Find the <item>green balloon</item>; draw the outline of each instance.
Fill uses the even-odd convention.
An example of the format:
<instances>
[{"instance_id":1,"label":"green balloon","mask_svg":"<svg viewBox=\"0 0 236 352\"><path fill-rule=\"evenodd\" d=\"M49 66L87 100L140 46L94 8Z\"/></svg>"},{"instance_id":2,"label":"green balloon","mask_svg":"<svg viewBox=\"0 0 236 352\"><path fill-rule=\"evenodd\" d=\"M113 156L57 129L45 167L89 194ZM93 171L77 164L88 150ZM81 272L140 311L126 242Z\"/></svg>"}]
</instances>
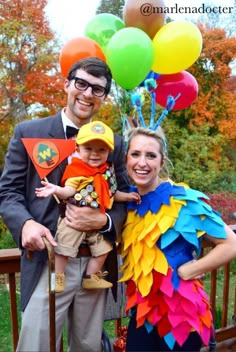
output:
<instances>
[{"instance_id":1,"label":"green balloon","mask_svg":"<svg viewBox=\"0 0 236 352\"><path fill-rule=\"evenodd\" d=\"M101 47L105 53L107 44L111 38L116 32L125 27L125 25L123 21L118 17L112 14L107 13L103 13L103 14L96 15L94 18L89 21L85 28L85 36L96 41Z\"/></svg>"},{"instance_id":2,"label":"green balloon","mask_svg":"<svg viewBox=\"0 0 236 352\"><path fill-rule=\"evenodd\" d=\"M105 56L108 64L112 72L113 78L121 87L127 90L135 89L145 78L150 71L154 60L154 49L152 41L148 35L143 31L137 28L129 27L120 30L115 34L113 36L108 43Z\"/></svg>"}]
</instances>

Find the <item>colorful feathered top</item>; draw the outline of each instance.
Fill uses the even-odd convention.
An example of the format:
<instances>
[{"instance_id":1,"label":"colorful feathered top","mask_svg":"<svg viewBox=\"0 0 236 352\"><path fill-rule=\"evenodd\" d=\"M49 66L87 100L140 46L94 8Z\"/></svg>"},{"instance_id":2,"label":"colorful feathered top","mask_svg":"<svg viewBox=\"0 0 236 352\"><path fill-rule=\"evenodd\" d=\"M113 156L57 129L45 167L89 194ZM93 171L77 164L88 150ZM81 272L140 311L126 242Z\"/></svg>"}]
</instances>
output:
<instances>
[{"instance_id":1,"label":"colorful feathered top","mask_svg":"<svg viewBox=\"0 0 236 352\"><path fill-rule=\"evenodd\" d=\"M137 328L144 325L149 332L156 327L160 336L164 338L170 349L173 349L176 340L181 347L188 337L189 333L194 330L198 332L202 339L203 343L207 345L209 341L212 319L208 297L204 291L202 282L196 279L185 281L178 276L177 269L180 265L191 260L200 253L201 239L205 233L217 238L226 238L224 225L219 213L213 210L207 202L208 197L201 192L191 189L186 184L175 184L170 180L161 184L153 191L141 197L141 205L131 201L128 206L128 215L122 236L122 252L123 264L121 269L123 275L120 281L127 281L127 300L126 311L136 311Z\"/></svg>"}]
</instances>

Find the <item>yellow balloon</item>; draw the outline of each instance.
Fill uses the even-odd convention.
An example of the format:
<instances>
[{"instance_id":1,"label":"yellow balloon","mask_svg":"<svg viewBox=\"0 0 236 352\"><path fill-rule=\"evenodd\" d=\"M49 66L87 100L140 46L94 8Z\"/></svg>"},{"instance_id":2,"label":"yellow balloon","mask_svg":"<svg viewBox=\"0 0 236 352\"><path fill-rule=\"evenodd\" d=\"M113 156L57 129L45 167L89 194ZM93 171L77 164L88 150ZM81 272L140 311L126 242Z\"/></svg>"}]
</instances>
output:
<instances>
[{"instance_id":1,"label":"yellow balloon","mask_svg":"<svg viewBox=\"0 0 236 352\"><path fill-rule=\"evenodd\" d=\"M185 70L191 66L198 58L201 52L202 48L202 36L200 30L193 23L185 21L173 21L163 26L156 34L153 39L154 53L154 62L151 70L160 74L171 74L179 72Z\"/></svg>"}]
</instances>

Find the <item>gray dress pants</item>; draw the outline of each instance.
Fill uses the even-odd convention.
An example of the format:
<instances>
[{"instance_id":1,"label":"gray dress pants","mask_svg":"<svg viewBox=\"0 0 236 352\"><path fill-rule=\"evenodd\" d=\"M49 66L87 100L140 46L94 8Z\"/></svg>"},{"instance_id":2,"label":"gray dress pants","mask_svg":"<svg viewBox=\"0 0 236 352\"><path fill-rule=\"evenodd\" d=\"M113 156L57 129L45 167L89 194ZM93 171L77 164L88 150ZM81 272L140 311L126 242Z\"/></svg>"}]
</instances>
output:
<instances>
[{"instance_id":1,"label":"gray dress pants","mask_svg":"<svg viewBox=\"0 0 236 352\"><path fill-rule=\"evenodd\" d=\"M64 322L67 327L68 352L101 352L101 338L103 326L105 306L106 302L107 290L102 289L98 290L86 290L81 287L82 276L86 268L89 257L82 257L80 258L70 258L66 268L66 288L64 292L56 295L56 334L57 352L59 352L60 347L60 343ZM22 323L17 350L17 352L49 352L49 310L48 287L48 270L46 266L25 310L22 314ZM66 345L63 351L67 351Z\"/></svg>"}]
</instances>

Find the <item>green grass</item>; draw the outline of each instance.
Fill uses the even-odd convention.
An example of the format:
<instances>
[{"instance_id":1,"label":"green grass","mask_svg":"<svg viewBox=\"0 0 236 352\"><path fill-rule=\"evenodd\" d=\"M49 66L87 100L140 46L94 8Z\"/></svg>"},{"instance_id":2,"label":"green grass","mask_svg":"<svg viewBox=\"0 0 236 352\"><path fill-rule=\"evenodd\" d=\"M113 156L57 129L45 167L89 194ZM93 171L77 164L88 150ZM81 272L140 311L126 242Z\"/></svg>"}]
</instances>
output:
<instances>
[{"instance_id":1,"label":"green grass","mask_svg":"<svg viewBox=\"0 0 236 352\"><path fill-rule=\"evenodd\" d=\"M6 287L6 285L0 284L0 337L0 352L13 352L13 348L11 326L10 306L9 293ZM19 315L19 320L20 318L20 313ZM18 299L19 301L19 296Z\"/></svg>"},{"instance_id":2,"label":"green grass","mask_svg":"<svg viewBox=\"0 0 236 352\"><path fill-rule=\"evenodd\" d=\"M16 243L13 238L9 231L6 231L8 230L2 232L1 230L1 226L3 226L2 222L1 224L1 219L0 217L0 249L4 249L15 248L17 247Z\"/></svg>"},{"instance_id":3,"label":"green grass","mask_svg":"<svg viewBox=\"0 0 236 352\"><path fill-rule=\"evenodd\" d=\"M8 292L4 292L3 290L0 290L1 299L0 310L0 317L1 315L0 324L0 351L3 352L9 352L13 351L13 348L11 340L11 325L9 317L9 313L10 309L8 297Z\"/></svg>"},{"instance_id":4,"label":"green grass","mask_svg":"<svg viewBox=\"0 0 236 352\"><path fill-rule=\"evenodd\" d=\"M104 329L105 329L108 336L108 337L112 339L113 338L116 336L116 325L114 320L108 320L110 321L105 321L104 325ZM123 319L122 317L121 324L123 326L128 325L129 318L128 317L124 317Z\"/></svg>"}]
</instances>

